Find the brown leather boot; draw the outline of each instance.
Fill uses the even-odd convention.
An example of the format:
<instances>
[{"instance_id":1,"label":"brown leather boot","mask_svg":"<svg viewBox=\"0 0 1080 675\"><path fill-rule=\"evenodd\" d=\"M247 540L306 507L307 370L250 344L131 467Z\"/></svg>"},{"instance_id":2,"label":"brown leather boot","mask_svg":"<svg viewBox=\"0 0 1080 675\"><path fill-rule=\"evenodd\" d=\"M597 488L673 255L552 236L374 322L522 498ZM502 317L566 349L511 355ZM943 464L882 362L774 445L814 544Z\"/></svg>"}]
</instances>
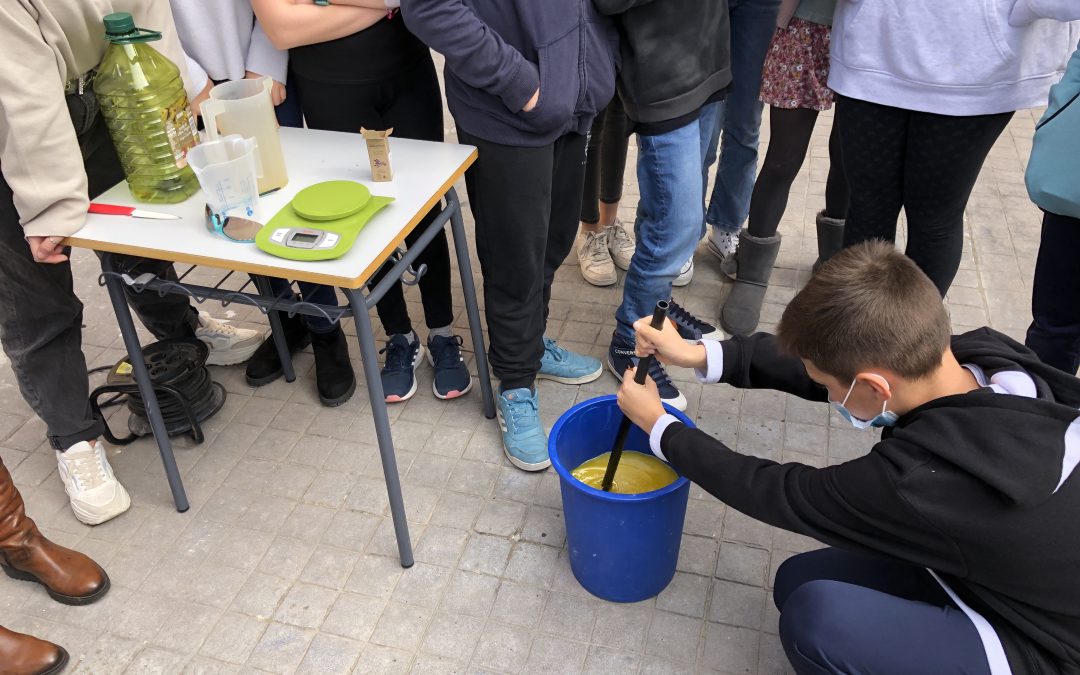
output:
<instances>
[{"instance_id":1,"label":"brown leather boot","mask_svg":"<svg viewBox=\"0 0 1080 675\"><path fill-rule=\"evenodd\" d=\"M51 597L62 603L70 605L83 605L92 603L104 596L110 587L109 579L100 566L83 554L55 544L43 536L35 524L24 512L24 503L7 469L0 460L0 565L8 576L14 579L37 582L45 586Z\"/></svg>"},{"instance_id":2,"label":"brown leather boot","mask_svg":"<svg viewBox=\"0 0 1080 675\"><path fill-rule=\"evenodd\" d=\"M6 675L50 675L61 672L68 662L70 656L62 647L34 637L14 632L0 626L0 671Z\"/></svg>"}]
</instances>

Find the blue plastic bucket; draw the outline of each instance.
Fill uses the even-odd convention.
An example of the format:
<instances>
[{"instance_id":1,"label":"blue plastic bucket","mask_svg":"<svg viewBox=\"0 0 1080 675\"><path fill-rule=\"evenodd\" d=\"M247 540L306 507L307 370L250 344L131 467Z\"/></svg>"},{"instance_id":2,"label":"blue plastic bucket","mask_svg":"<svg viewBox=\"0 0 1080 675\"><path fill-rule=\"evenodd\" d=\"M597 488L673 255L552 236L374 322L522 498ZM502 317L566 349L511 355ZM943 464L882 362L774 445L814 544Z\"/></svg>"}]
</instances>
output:
<instances>
[{"instance_id":1,"label":"blue plastic bucket","mask_svg":"<svg viewBox=\"0 0 1080 675\"><path fill-rule=\"evenodd\" d=\"M622 416L614 397L609 395L582 402L565 412L555 424L549 436L549 456L560 480L570 564L575 577L586 590L602 599L618 602L636 602L655 596L669 584L675 573L689 493L690 481L680 476L674 483L655 491L631 495L616 494L592 488L574 479L570 472L584 462L611 450ZM635 426L627 437L625 451L637 451L651 455L647 434ZM668 407L669 412L689 426L694 425L680 412Z\"/></svg>"}]
</instances>

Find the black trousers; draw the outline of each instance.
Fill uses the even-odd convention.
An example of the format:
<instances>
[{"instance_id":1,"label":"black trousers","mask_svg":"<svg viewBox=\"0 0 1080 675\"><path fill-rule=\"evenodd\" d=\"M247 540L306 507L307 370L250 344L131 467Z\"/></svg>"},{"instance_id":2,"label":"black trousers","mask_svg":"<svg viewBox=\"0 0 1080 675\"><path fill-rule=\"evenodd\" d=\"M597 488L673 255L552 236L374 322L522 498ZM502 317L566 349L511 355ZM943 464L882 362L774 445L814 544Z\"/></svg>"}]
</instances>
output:
<instances>
[{"instance_id":1,"label":"black trousers","mask_svg":"<svg viewBox=\"0 0 1080 675\"><path fill-rule=\"evenodd\" d=\"M580 221L592 225L600 222L599 202L614 204L621 200L623 192L623 182L628 150L627 120L621 99L617 93L606 108L594 120L588 142L587 158Z\"/></svg>"},{"instance_id":2,"label":"black trousers","mask_svg":"<svg viewBox=\"0 0 1080 675\"><path fill-rule=\"evenodd\" d=\"M532 386L544 352L543 340L554 274L571 250L577 230L585 168L586 136L570 133L543 147L514 147L488 142L459 127L458 135L461 142L479 147L479 158L466 174L466 185L475 222L476 247L483 274L485 312L489 335L489 360L503 390Z\"/></svg>"},{"instance_id":3,"label":"black trousers","mask_svg":"<svg viewBox=\"0 0 1080 675\"><path fill-rule=\"evenodd\" d=\"M1075 375L1080 367L1080 273L1077 269L1077 263L1080 258L1080 219L1045 212L1039 250L1034 275L1032 306L1033 321L1027 332L1026 345L1036 352L1043 362Z\"/></svg>"},{"instance_id":4,"label":"black trousers","mask_svg":"<svg viewBox=\"0 0 1080 675\"><path fill-rule=\"evenodd\" d=\"M780 612L780 638L789 660L799 675L819 675L823 673L873 673L877 675L906 675L910 673L990 674L990 668L981 638L973 622L951 599L926 569L883 557L828 548L791 557L778 568L774 585L774 601Z\"/></svg>"},{"instance_id":5,"label":"black trousers","mask_svg":"<svg viewBox=\"0 0 1080 675\"><path fill-rule=\"evenodd\" d=\"M372 83L328 83L293 74L300 91L304 118L310 128L357 133L362 126L369 129L394 129L394 137L440 142L444 139L441 94L433 61L428 57L409 70L384 81ZM453 317L448 241L444 229L428 246L413 266L427 265L427 271L419 283L426 324L430 329L452 325ZM401 284L395 284L377 305L378 314L387 335L411 333L412 327ZM411 246L442 210L436 205L404 240ZM373 277L371 285L378 284L388 269L387 265Z\"/></svg>"},{"instance_id":6,"label":"black trousers","mask_svg":"<svg viewBox=\"0 0 1080 675\"><path fill-rule=\"evenodd\" d=\"M86 361L81 349L83 305L74 292L70 263L44 264L36 262L31 254L8 183L0 175L0 339L26 402L46 424L50 445L59 450L102 436L104 425L91 416ZM94 198L123 179L120 164L91 90L82 95L68 96L68 107L82 151L84 167L72 167L72 171L86 170L89 197ZM158 338L194 337L198 318L185 297L174 295L159 296L155 293L135 293L128 288L128 302L149 330ZM171 263L146 259L117 256L118 265L134 276L146 272L175 282L176 274Z\"/></svg>"},{"instance_id":7,"label":"black trousers","mask_svg":"<svg viewBox=\"0 0 1080 675\"><path fill-rule=\"evenodd\" d=\"M894 240L899 212L902 207L907 217L908 237L906 252L933 281L943 296L949 289L960 263L963 245L963 212L987 154L1014 113L961 117L919 112L876 104L837 95L836 123L839 127L844 167L850 189L850 203L845 226L844 246L872 239Z\"/></svg>"}]
</instances>

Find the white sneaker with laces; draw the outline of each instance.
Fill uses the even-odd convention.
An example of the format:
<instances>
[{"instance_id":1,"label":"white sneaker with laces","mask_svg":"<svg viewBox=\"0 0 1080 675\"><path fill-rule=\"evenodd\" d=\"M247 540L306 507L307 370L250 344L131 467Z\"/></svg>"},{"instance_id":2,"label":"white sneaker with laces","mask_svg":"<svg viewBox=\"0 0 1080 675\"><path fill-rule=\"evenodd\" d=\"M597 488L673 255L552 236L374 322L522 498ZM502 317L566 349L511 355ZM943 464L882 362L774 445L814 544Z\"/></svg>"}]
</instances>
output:
<instances>
[{"instance_id":1,"label":"white sneaker with laces","mask_svg":"<svg viewBox=\"0 0 1080 675\"><path fill-rule=\"evenodd\" d=\"M617 282L617 274L608 247L607 230L601 230L598 234L583 230L578 235L578 257L582 276L589 283L595 286L608 286Z\"/></svg>"},{"instance_id":2,"label":"white sneaker with laces","mask_svg":"<svg viewBox=\"0 0 1080 675\"><path fill-rule=\"evenodd\" d=\"M214 318L206 312L199 312L199 326L196 331L196 337L208 345L209 349L207 364L220 366L238 364L247 361L263 342L266 335L265 331L237 328L223 321Z\"/></svg>"},{"instance_id":3,"label":"white sneaker with laces","mask_svg":"<svg viewBox=\"0 0 1080 675\"><path fill-rule=\"evenodd\" d=\"M672 283L673 286L678 287L683 287L690 284L694 273L694 262L692 256L681 268L679 274Z\"/></svg>"},{"instance_id":4,"label":"white sneaker with laces","mask_svg":"<svg viewBox=\"0 0 1080 675\"><path fill-rule=\"evenodd\" d=\"M605 228L607 235L607 243L611 258L615 265L623 270L627 270L629 266L636 247L636 241L632 226L627 226L617 217L613 223Z\"/></svg>"},{"instance_id":5,"label":"white sneaker with laces","mask_svg":"<svg viewBox=\"0 0 1080 675\"><path fill-rule=\"evenodd\" d=\"M735 255L739 242L739 232L729 232L721 230L716 227L711 227L709 235L707 239L707 249L722 262L730 258Z\"/></svg>"},{"instance_id":6,"label":"white sneaker with laces","mask_svg":"<svg viewBox=\"0 0 1080 675\"><path fill-rule=\"evenodd\" d=\"M80 442L63 452L56 451L59 473L64 482L65 490L69 497L72 509L78 520L88 525L101 524L125 512L130 506L130 496L116 478L106 457L104 449L100 442Z\"/></svg>"}]
</instances>

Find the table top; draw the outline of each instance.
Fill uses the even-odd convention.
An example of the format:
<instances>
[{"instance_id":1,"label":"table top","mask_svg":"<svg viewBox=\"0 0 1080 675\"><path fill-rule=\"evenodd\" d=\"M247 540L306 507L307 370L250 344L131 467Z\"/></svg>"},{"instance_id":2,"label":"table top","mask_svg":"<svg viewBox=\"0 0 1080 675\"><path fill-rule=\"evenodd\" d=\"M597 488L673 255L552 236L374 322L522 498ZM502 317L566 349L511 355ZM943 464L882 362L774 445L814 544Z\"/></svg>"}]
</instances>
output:
<instances>
[{"instance_id":1,"label":"table top","mask_svg":"<svg viewBox=\"0 0 1080 675\"><path fill-rule=\"evenodd\" d=\"M106 252L112 252L350 288L360 288L474 161L478 153L474 147L390 137L394 179L389 182L373 182L364 139L359 134L288 128L281 128L281 140L289 176L286 187L259 200L265 220L285 206L304 187L327 180L354 180L364 184L376 195L395 197L395 201L378 213L360 232L352 249L338 260L303 262L279 258L259 250L254 243L236 243L206 228L204 211L205 202L200 191L184 202L170 205L136 202L124 181L96 198L95 202L125 205L181 216L181 220L154 220L128 217L89 214L84 228L64 242L68 245Z\"/></svg>"}]
</instances>

